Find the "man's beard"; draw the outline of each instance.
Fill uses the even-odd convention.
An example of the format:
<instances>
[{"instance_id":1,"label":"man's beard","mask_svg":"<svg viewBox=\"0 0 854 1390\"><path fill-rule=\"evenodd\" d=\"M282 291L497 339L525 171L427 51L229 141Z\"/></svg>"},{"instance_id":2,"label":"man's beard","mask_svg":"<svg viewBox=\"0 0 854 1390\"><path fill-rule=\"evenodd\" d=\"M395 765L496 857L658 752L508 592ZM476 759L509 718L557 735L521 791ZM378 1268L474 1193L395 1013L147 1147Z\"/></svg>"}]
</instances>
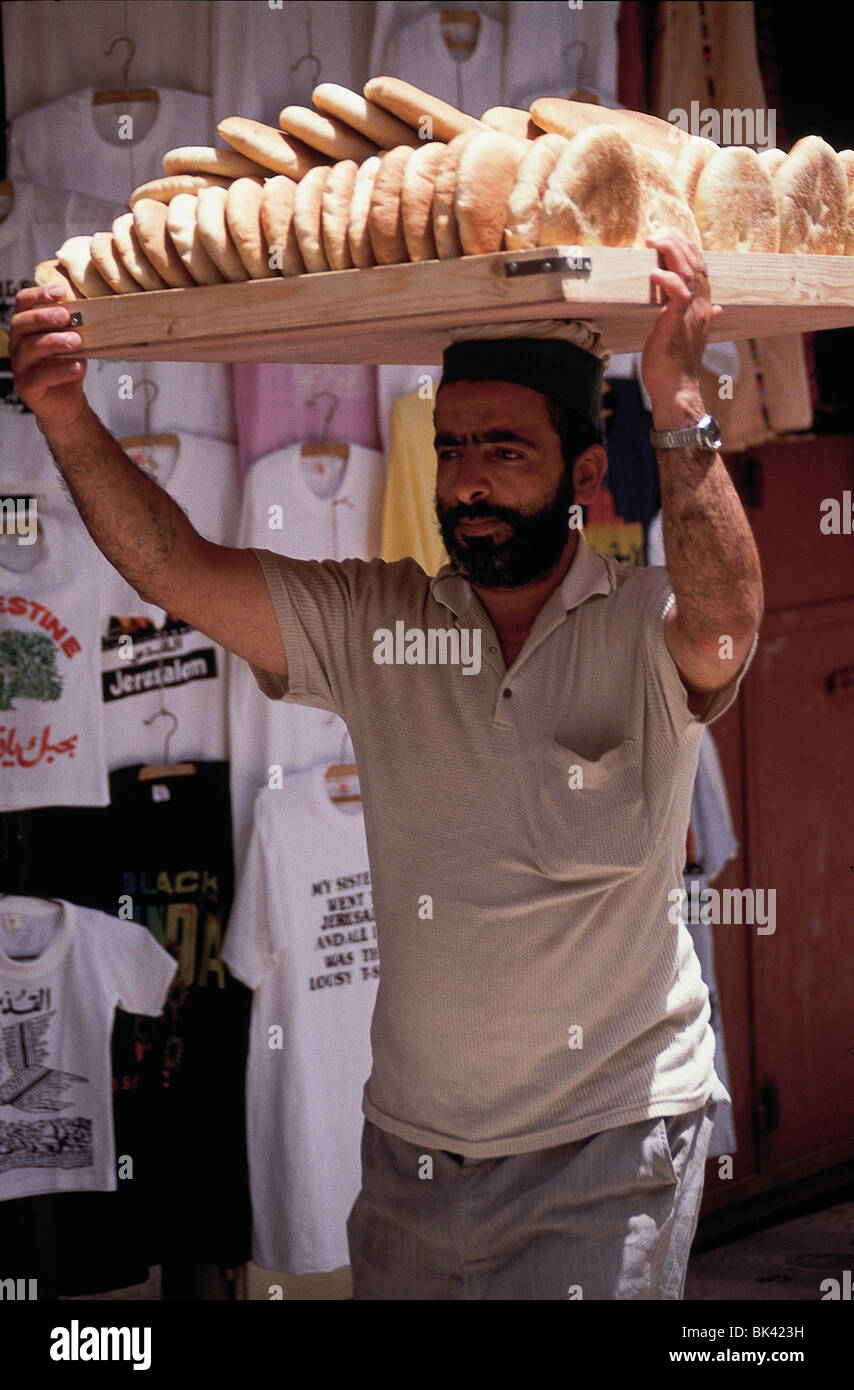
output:
<instances>
[{"instance_id":1,"label":"man's beard","mask_svg":"<svg viewBox=\"0 0 854 1390\"><path fill-rule=\"evenodd\" d=\"M527 515L515 510L484 502L475 502L443 508L435 496L434 501L443 542L453 569L472 584L488 588L515 588L543 579L552 572L560 559L568 539L569 509L573 502L574 492L570 468L566 468L553 499L536 512ZM511 536L498 543L491 534L457 536L455 527L462 518L474 520L490 518L509 523L513 529Z\"/></svg>"}]
</instances>

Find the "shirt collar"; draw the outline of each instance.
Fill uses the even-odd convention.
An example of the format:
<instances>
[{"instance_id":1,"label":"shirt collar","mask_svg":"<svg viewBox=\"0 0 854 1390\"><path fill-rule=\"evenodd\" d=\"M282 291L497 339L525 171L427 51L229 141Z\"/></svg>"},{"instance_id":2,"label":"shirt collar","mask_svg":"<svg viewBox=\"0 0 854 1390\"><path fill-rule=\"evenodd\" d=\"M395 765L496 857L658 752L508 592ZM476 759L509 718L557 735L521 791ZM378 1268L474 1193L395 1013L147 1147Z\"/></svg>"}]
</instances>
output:
<instances>
[{"instance_id":1,"label":"shirt collar","mask_svg":"<svg viewBox=\"0 0 854 1390\"><path fill-rule=\"evenodd\" d=\"M609 565L605 558L591 551L586 544L583 531L579 531L575 556L559 587L550 596L547 602L560 605L567 612L598 592L607 596L612 590ZM469 582L455 572L450 564L445 564L429 582L432 596L459 617L470 607L474 593Z\"/></svg>"}]
</instances>

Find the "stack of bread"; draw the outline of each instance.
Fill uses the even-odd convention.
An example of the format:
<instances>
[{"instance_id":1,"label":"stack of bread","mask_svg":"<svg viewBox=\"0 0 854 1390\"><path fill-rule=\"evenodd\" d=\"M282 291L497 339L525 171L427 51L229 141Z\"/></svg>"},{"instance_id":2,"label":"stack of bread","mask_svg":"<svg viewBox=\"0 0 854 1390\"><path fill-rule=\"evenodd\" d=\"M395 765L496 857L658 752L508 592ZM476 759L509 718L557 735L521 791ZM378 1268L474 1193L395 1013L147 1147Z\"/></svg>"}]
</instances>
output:
<instances>
[{"instance_id":1,"label":"stack of bread","mask_svg":"<svg viewBox=\"0 0 854 1390\"><path fill-rule=\"evenodd\" d=\"M719 146L650 116L555 98L540 98L527 111L493 107L478 120L400 80L378 76L367 83L361 96L335 84L321 83L312 94L315 109L288 105L279 115L279 130L245 117L228 117L216 127L227 148L185 147L164 154L164 176L132 191L128 210L108 230L71 238L35 270L36 283L63 282L71 299L202 285L556 245L642 247L651 234L678 233L706 250L854 255L854 151L837 152L817 135L800 139L790 152Z\"/></svg>"}]
</instances>

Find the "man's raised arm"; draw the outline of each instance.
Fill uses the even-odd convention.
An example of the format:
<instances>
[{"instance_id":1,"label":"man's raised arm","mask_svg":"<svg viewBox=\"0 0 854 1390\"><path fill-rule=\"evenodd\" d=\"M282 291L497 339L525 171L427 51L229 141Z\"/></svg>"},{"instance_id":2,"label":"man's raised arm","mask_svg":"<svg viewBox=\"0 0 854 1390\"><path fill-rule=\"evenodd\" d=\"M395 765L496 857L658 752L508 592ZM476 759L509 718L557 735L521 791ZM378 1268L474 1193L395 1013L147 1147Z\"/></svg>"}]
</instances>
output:
<instances>
[{"instance_id":1,"label":"man's raised arm","mask_svg":"<svg viewBox=\"0 0 854 1390\"><path fill-rule=\"evenodd\" d=\"M10 329L10 352L17 394L33 412L81 516L97 547L143 599L176 614L239 656L276 675L288 675L280 632L261 567L253 551L218 545L200 536L176 501L129 458L91 410L82 389L86 362L56 355L81 345L80 335L69 327L69 311L50 287L36 286L20 291Z\"/></svg>"}]
</instances>

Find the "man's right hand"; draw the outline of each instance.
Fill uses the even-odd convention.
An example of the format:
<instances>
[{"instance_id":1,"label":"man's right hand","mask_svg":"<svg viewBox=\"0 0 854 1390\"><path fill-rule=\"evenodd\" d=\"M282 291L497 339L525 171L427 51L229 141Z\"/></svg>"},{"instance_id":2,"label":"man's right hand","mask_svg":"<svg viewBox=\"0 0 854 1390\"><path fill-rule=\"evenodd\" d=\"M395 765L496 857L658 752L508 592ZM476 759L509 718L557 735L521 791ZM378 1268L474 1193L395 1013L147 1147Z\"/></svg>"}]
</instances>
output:
<instances>
[{"instance_id":1,"label":"man's right hand","mask_svg":"<svg viewBox=\"0 0 854 1390\"><path fill-rule=\"evenodd\" d=\"M33 286L21 290L16 297L16 313L11 319L9 331L9 350L16 392L34 414L39 428L44 432L65 428L74 423L87 405L83 387L85 361L65 357L58 361L56 354L82 345L82 338L74 329L69 329L70 309L59 301L64 291L52 286Z\"/></svg>"}]
</instances>

